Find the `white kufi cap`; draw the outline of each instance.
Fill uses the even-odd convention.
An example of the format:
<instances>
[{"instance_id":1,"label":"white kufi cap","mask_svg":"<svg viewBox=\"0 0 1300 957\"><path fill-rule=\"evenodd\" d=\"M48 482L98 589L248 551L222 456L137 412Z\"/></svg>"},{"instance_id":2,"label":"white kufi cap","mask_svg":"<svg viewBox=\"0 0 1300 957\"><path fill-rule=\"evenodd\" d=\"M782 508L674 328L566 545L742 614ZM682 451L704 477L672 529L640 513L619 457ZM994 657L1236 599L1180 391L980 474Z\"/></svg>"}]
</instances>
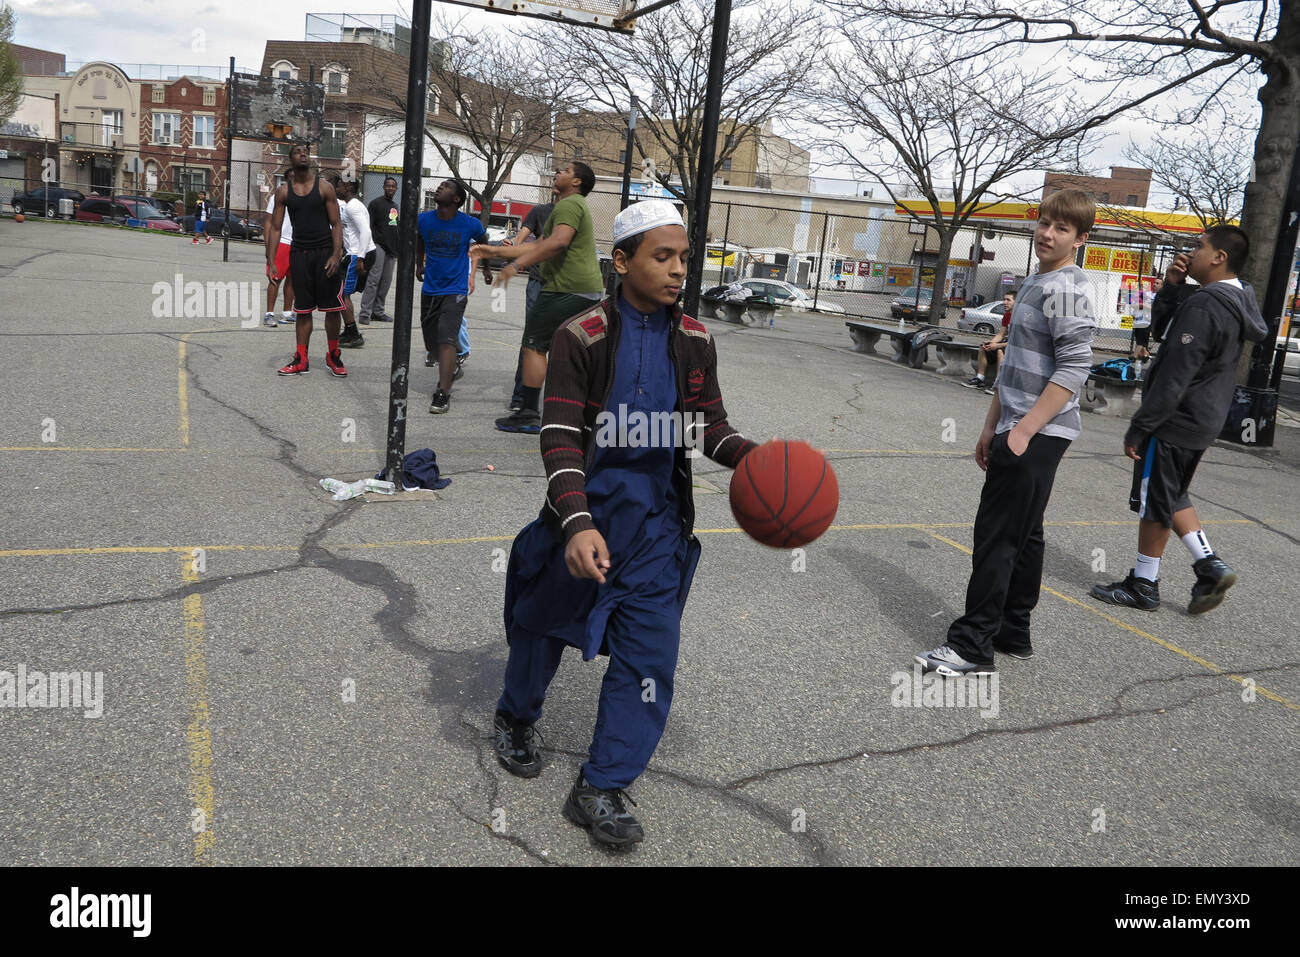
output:
<instances>
[{"instance_id":1,"label":"white kufi cap","mask_svg":"<svg viewBox=\"0 0 1300 957\"><path fill-rule=\"evenodd\" d=\"M644 200L630 205L615 216L613 223L613 242L615 246L626 238L666 225L685 226L680 214L671 202L664 200Z\"/></svg>"}]
</instances>

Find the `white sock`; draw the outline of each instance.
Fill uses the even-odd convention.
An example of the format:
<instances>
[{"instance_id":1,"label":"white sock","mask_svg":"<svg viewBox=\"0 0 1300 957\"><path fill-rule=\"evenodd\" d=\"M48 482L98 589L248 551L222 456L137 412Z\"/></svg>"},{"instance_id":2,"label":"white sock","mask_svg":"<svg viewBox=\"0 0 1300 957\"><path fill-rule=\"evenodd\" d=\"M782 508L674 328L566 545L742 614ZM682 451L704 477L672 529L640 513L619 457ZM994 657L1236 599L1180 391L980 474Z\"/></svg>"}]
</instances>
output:
<instances>
[{"instance_id":1,"label":"white sock","mask_svg":"<svg viewBox=\"0 0 1300 957\"><path fill-rule=\"evenodd\" d=\"M1183 536L1181 540L1190 553L1194 562L1212 556L1214 553L1202 529L1198 529Z\"/></svg>"},{"instance_id":2,"label":"white sock","mask_svg":"<svg viewBox=\"0 0 1300 957\"><path fill-rule=\"evenodd\" d=\"M977 373L975 378L981 382L985 381L985 375L981 373Z\"/></svg>"},{"instance_id":3,"label":"white sock","mask_svg":"<svg viewBox=\"0 0 1300 957\"><path fill-rule=\"evenodd\" d=\"M1161 558L1145 556L1139 552L1136 560L1134 573L1136 577L1153 582L1158 581L1158 577Z\"/></svg>"}]
</instances>

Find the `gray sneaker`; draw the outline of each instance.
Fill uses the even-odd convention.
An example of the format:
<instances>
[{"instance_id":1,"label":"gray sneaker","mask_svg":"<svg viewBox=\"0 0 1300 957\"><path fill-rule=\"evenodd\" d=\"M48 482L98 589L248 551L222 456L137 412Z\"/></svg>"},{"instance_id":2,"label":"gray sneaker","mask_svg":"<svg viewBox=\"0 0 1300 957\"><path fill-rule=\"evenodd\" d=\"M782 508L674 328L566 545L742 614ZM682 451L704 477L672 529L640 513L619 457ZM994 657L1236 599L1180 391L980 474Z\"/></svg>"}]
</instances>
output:
<instances>
[{"instance_id":1,"label":"gray sneaker","mask_svg":"<svg viewBox=\"0 0 1300 957\"><path fill-rule=\"evenodd\" d=\"M966 675L979 675L996 673L995 664L979 664L968 661L960 656L949 645L945 644L930 651L915 656L915 660L921 664L926 672L936 672L942 676L951 677Z\"/></svg>"},{"instance_id":2,"label":"gray sneaker","mask_svg":"<svg viewBox=\"0 0 1300 957\"><path fill-rule=\"evenodd\" d=\"M543 768L542 760L534 740L538 735L533 724L515 720L512 716L498 709L494 718L494 749L500 763L514 775L526 778L538 777Z\"/></svg>"},{"instance_id":3,"label":"gray sneaker","mask_svg":"<svg viewBox=\"0 0 1300 957\"><path fill-rule=\"evenodd\" d=\"M590 831L593 837L601 843L624 847L644 840L644 830L632 814L626 810L623 799L632 800L622 789L603 790L586 783L581 771L563 806L563 815L574 823Z\"/></svg>"}]
</instances>

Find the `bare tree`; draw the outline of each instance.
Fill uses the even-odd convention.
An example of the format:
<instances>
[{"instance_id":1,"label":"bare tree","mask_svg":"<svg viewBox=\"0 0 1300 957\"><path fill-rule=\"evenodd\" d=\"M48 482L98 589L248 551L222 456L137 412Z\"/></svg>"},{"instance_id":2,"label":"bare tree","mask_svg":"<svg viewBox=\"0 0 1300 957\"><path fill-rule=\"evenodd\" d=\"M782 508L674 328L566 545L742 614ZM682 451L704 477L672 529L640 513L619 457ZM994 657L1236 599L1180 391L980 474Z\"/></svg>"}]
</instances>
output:
<instances>
[{"instance_id":1,"label":"bare tree","mask_svg":"<svg viewBox=\"0 0 1300 957\"><path fill-rule=\"evenodd\" d=\"M427 115L424 136L454 175L481 204L480 220L487 225L493 200L510 179L518 161L528 153L549 154L554 111L574 102L562 80L547 68L545 47L525 37L494 30L475 30L471 36L458 20L441 19L434 22L430 46ZM396 114L406 114L406 84L387 76L372 73L369 92L385 98ZM470 176L474 159L482 164L483 176Z\"/></svg>"},{"instance_id":2,"label":"bare tree","mask_svg":"<svg viewBox=\"0 0 1300 957\"><path fill-rule=\"evenodd\" d=\"M551 35L566 51L554 67L569 70L573 85L587 94L591 117L605 119L608 134L624 130L631 96L639 96L641 113L636 126L634 147L644 156L667 155L668 167L655 169L655 179L693 210L699 153L703 139L703 121L714 7L713 0L683 0L676 4L638 19L633 38L580 28L556 28ZM734 0L721 101L722 124L714 168L720 166L769 121L786 115L792 103L807 88L825 40L817 16L801 5L759 5L758 0Z\"/></svg>"},{"instance_id":3,"label":"bare tree","mask_svg":"<svg viewBox=\"0 0 1300 957\"><path fill-rule=\"evenodd\" d=\"M819 145L833 156L869 175L916 221L934 229L939 239L935 289L929 319L936 324L946 308L943 293L953 242L976 214L1003 200L1027 197L1029 188L1016 189L1011 182L1022 174L1048 167L1077 168L1089 146L1061 83L1016 67L1011 47L977 60L963 58L961 42L938 45L909 40L885 21L845 22L846 49L828 60L826 80L810 121L819 120L836 131ZM860 145L852 141L854 134L865 141Z\"/></svg>"},{"instance_id":4,"label":"bare tree","mask_svg":"<svg viewBox=\"0 0 1300 957\"><path fill-rule=\"evenodd\" d=\"M1300 137L1300 0L1220 0L1208 5L1198 0L1131 0L1125 3L1081 3L1076 0L1028 0L1010 8L995 0L822 0L852 16L879 15L912 28L915 35L946 45L955 36L974 41L967 55L975 59L1011 41L1047 49L1062 66L1071 66L1081 83L1077 89L1078 109L1089 112L1093 126L1103 124L1123 112L1143 107L1153 119L1181 125L1200 123L1221 89L1245 73L1264 76L1257 95L1263 111L1253 150L1254 176L1245 191L1242 221L1253 251L1244 276L1258 288L1265 286L1276 241L1291 165Z\"/></svg>"},{"instance_id":5,"label":"bare tree","mask_svg":"<svg viewBox=\"0 0 1300 957\"><path fill-rule=\"evenodd\" d=\"M6 4L0 7L0 124L6 122L17 110L23 95L23 84L17 59L11 47L11 43L16 19L12 7Z\"/></svg>"},{"instance_id":6,"label":"bare tree","mask_svg":"<svg viewBox=\"0 0 1300 957\"><path fill-rule=\"evenodd\" d=\"M1242 215L1244 196L1250 173L1250 148L1255 132L1236 125L1224 125L1216 128L1194 129L1182 138L1157 133L1147 145L1131 144L1124 153L1130 162L1151 170L1153 181L1175 197L1175 208L1184 207L1198 217L1203 228L1239 220Z\"/></svg>"}]
</instances>

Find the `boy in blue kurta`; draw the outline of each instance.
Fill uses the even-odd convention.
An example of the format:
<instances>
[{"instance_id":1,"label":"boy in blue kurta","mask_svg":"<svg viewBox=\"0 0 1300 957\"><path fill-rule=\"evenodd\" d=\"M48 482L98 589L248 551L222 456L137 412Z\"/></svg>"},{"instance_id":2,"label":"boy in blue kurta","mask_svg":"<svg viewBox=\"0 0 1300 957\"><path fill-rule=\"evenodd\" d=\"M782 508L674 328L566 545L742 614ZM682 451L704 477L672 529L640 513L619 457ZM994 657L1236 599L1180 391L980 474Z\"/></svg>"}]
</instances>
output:
<instances>
[{"instance_id":1,"label":"boy in blue kurta","mask_svg":"<svg viewBox=\"0 0 1300 957\"><path fill-rule=\"evenodd\" d=\"M669 202L637 203L614 218L614 267L622 280L617 298L573 317L559 329L552 344L540 441L549 484L543 511L514 541L506 586L505 619L510 652L495 720L495 747L501 764L517 776L534 777L543 769L532 730L565 647L578 647L586 660L609 654L589 756L564 805L563 814L605 843L622 846L643 840L643 829L623 804L623 790L644 771L662 735L671 702L683 610L698 558L687 448L696 448L730 468L755 446L728 425L716 376L716 351L707 330L676 307L690 248L680 216Z\"/></svg>"}]
</instances>

